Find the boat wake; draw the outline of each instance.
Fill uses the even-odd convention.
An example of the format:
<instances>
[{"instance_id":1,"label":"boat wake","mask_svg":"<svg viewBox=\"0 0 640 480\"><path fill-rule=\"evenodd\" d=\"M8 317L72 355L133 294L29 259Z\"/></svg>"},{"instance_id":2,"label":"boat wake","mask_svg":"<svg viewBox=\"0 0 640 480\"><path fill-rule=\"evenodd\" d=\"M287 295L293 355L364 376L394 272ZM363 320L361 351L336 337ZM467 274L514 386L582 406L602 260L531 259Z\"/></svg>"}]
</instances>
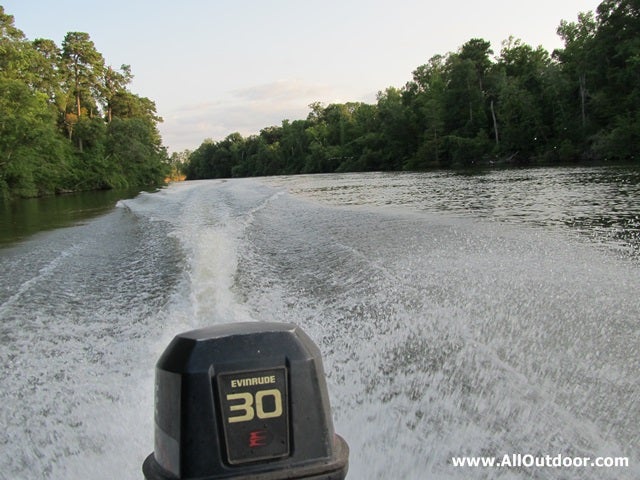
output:
<instances>
[{"instance_id":1,"label":"boat wake","mask_svg":"<svg viewBox=\"0 0 640 480\"><path fill-rule=\"evenodd\" d=\"M350 186L337 191L314 189L312 199L305 195L316 178L187 182L119 203L113 212L80 226L54 231L3 251L0 263L4 269L20 267L15 281L3 278L0 356L6 367L0 375L3 431L0 435L0 478L139 478L140 466L153 447L153 364L176 333L213 324L244 321L278 321L299 324L319 346L324 359L336 430L351 446L349 478L413 478L471 479L494 478L634 479L640 476L636 447L640 442L638 389L640 356L638 337L640 266L557 229L492 221L450 213L364 204L360 199L371 179L350 176ZM629 457L629 468L562 468L465 468L452 466L453 456L501 456L509 454Z\"/></svg>"}]
</instances>

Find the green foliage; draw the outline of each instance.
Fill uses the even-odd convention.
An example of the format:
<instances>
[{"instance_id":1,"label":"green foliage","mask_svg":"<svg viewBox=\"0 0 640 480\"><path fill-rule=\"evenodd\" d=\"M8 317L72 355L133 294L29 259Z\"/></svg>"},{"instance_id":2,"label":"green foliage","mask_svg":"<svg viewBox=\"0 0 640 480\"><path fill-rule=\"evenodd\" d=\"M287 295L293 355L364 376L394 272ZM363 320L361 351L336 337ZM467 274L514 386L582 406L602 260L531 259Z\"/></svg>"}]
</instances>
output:
<instances>
[{"instance_id":1,"label":"green foliage","mask_svg":"<svg viewBox=\"0 0 640 480\"><path fill-rule=\"evenodd\" d=\"M114 118L108 127L106 143L106 153L111 165L117 167L111 169L110 175L106 177L110 187L122 187L132 185L158 185L169 175L170 170L165 151L161 144L159 135L153 123L143 118ZM125 179L124 184L121 179Z\"/></svg>"},{"instance_id":2,"label":"green foliage","mask_svg":"<svg viewBox=\"0 0 640 480\"><path fill-rule=\"evenodd\" d=\"M65 188L73 177L67 168L71 149L58 133L55 124L53 111L47 103L44 95L33 91L23 81L4 78L0 77L0 151L0 193L4 198L14 194L25 196L32 196L51 193Z\"/></svg>"},{"instance_id":3,"label":"green foliage","mask_svg":"<svg viewBox=\"0 0 640 480\"><path fill-rule=\"evenodd\" d=\"M616 116L613 123L612 128L605 131L600 131L595 138L593 149L596 154L601 158L609 160L639 160L640 154L637 149L640 144L640 112L636 111L635 113L626 115L621 114Z\"/></svg>"},{"instance_id":4,"label":"green foliage","mask_svg":"<svg viewBox=\"0 0 640 480\"><path fill-rule=\"evenodd\" d=\"M124 64L118 72L104 66L104 60L86 32L71 32L67 34L60 49L52 40L40 39L30 42L14 24L14 20L0 5L0 197L17 196L29 197L69 191L161 184L170 172L168 158L157 129L157 123L161 121L151 100L135 95L125 89L132 77L130 67Z\"/></svg>"}]
</instances>

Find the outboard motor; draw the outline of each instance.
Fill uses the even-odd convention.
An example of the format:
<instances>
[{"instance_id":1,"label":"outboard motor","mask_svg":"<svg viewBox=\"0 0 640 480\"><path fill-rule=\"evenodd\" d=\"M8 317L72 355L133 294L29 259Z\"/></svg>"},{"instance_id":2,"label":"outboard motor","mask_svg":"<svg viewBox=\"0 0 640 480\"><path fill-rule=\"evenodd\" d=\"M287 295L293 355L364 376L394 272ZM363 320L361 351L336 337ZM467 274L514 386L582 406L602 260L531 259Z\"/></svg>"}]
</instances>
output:
<instances>
[{"instance_id":1,"label":"outboard motor","mask_svg":"<svg viewBox=\"0 0 640 480\"><path fill-rule=\"evenodd\" d=\"M298 327L292 324L252 322L221 325L182 333L176 336L159 359L156 368L155 397L155 434L154 451L143 463L143 474L147 480L192 479L204 480L227 479L277 480L290 479L340 480L346 477L348 466L348 447L345 441L334 432L320 351L310 338Z\"/></svg>"}]
</instances>

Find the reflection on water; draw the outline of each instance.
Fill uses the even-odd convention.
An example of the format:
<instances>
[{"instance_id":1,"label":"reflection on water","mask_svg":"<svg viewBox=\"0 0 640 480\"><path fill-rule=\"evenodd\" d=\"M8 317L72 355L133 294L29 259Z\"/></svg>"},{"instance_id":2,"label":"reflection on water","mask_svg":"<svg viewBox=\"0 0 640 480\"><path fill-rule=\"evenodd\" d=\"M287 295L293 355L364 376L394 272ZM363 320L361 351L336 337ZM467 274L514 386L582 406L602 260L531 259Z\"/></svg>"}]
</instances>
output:
<instances>
[{"instance_id":1,"label":"reflection on water","mask_svg":"<svg viewBox=\"0 0 640 480\"><path fill-rule=\"evenodd\" d=\"M291 187L292 192L335 205L363 205L397 207L432 212L444 212L512 223L523 223L556 228L567 228L588 236L594 241L618 250L626 255L640 256L640 167L548 168L479 171L471 173L443 172L426 173L368 174L364 182L360 174L308 176L306 182L293 177L282 177L272 182Z\"/></svg>"},{"instance_id":2,"label":"reflection on water","mask_svg":"<svg viewBox=\"0 0 640 480\"><path fill-rule=\"evenodd\" d=\"M126 190L112 190L80 193L0 202L0 246L25 238L37 232L73 225L107 212L114 207L118 200L135 196L140 189L130 189Z\"/></svg>"}]
</instances>

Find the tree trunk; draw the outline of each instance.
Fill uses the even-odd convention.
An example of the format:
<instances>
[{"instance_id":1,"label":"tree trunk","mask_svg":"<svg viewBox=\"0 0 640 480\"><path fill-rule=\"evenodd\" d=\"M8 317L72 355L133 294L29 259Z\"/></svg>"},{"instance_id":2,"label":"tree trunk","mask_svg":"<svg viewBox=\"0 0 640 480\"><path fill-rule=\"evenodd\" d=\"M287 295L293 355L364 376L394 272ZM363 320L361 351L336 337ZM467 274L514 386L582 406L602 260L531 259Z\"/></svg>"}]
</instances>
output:
<instances>
[{"instance_id":1,"label":"tree trunk","mask_svg":"<svg viewBox=\"0 0 640 480\"><path fill-rule=\"evenodd\" d=\"M77 115L79 119L81 115L81 105L79 81L79 74L77 64L74 69L75 81L75 89L76 99Z\"/></svg>"},{"instance_id":2,"label":"tree trunk","mask_svg":"<svg viewBox=\"0 0 640 480\"><path fill-rule=\"evenodd\" d=\"M585 107L586 101L586 74L583 73L579 75L580 92L581 108L581 113L582 127L584 128L586 125L586 105Z\"/></svg>"},{"instance_id":3,"label":"tree trunk","mask_svg":"<svg viewBox=\"0 0 640 480\"><path fill-rule=\"evenodd\" d=\"M469 96L469 123L472 124L473 122L473 106L471 94L471 86L468 80L467 81L467 92Z\"/></svg>"},{"instance_id":4,"label":"tree trunk","mask_svg":"<svg viewBox=\"0 0 640 480\"><path fill-rule=\"evenodd\" d=\"M496 145L499 146L499 133L496 115L495 116L494 104L493 100L491 100L490 105L494 128L495 138Z\"/></svg>"},{"instance_id":5,"label":"tree trunk","mask_svg":"<svg viewBox=\"0 0 640 480\"><path fill-rule=\"evenodd\" d=\"M439 155L438 142L438 138L437 129L434 129L434 140L435 154L436 164L439 164Z\"/></svg>"}]
</instances>

